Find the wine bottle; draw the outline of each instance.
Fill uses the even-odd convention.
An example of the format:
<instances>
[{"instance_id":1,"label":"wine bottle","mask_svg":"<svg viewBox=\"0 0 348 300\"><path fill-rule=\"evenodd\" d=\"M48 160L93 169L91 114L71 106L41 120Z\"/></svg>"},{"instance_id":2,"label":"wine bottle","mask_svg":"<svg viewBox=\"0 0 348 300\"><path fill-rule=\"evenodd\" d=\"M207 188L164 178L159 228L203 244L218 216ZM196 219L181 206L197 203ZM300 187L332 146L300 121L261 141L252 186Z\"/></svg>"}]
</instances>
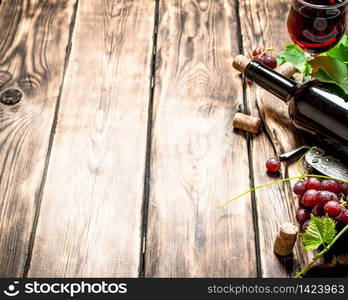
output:
<instances>
[{"instance_id":1,"label":"wine bottle","mask_svg":"<svg viewBox=\"0 0 348 300\"><path fill-rule=\"evenodd\" d=\"M339 87L333 84L323 83L316 80L299 83L288 78L267 67L258 61L250 61L242 55L238 55L233 62L233 66L239 71L244 73L245 77L273 94L282 100L288 103L290 119L296 128L307 132L316 137L319 142L337 150L339 154L342 154L347 162L348 154L348 97Z\"/></svg>"}]
</instances>

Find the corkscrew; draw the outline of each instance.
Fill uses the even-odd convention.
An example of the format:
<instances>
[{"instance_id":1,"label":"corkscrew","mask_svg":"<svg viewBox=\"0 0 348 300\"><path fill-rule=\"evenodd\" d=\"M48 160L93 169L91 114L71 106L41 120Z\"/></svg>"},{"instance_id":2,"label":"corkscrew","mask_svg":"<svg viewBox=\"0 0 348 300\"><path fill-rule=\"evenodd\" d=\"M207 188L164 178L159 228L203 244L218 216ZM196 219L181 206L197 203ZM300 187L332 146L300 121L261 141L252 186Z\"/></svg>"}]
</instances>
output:
<instances>
[{"instance_id":1,"label":"corkscrew","mask_svg":"<svg viewBox=\"0 0 348 300\"><path fill-rule=\"evenodd\" d=\"M333 178L342 180L348 182L348 167L338 158L332 155L331 155L321 148L318 147L314 149L306 145L304 145L286 153L281 154L278 158L282 161L287 161L291 159L299 156L306 153L304 158L307 165L315 170L319 173Z\"/></svg>"}]
</instances>

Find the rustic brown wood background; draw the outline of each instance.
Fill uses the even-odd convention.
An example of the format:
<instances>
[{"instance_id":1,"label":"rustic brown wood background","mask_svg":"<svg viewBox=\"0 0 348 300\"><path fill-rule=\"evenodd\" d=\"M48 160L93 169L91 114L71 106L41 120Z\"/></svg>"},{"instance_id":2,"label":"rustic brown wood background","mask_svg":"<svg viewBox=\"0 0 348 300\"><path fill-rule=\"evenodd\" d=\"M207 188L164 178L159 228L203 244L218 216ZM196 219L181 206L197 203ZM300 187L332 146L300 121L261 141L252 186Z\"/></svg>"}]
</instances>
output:
<instances>
[{"instance_id":1,"label":"rustic brown wood background","mask_svg":"<svg viewBox=\"0 0 348 300\"><path fill-rule=\"evenodd\" d=\"M301 145L301 137L291 127L284 105L254 86L244 86L239 75L232 70L228 58L239 53L247 53L256 46L274 47L275 54L288 40L285 23L291 0L118 0L0 0L0 94L11 88L19 89L24 95L18 104L10 106L0 103L0 277L289 277L299 265L306 263L310 257L298 242L293 260L276 258L271 247L279 226L284 221L294 221L295 201L292 196L289 184L279 184L246 196L223 209L217 209L218 205L251 187L273 180L264 172L265 159ZM262 116L268 122L262 133L255 137L233 130L232 119L237 110ZM296 173L294 167L282 165L282 177Z\"/></svg>"}]
</instances>

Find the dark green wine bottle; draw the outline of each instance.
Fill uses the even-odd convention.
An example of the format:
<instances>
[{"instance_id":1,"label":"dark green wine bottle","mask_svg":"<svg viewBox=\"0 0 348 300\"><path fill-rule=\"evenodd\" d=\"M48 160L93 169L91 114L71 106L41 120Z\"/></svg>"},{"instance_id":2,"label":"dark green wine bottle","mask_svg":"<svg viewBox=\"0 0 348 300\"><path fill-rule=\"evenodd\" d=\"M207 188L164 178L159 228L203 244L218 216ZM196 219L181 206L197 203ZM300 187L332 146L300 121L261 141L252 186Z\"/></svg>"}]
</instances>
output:
<instances>
[{"instance_id":1,"label":"dark green wine bottle","mask_svg":"<svg viewBox=\"0 0 348 300\"><path fill-rule=\"evenodd\" d=\"M288 103L290 117L295 127L309 133L317 138L319 142L332 147L347 158L348 156L348 97L341 88L333 84L323 83L315 80L302 83L298 83L280 74L257 61L251 61L243 68L245 77L273 94L284 101Z\"/></svg>"}]
</instances>

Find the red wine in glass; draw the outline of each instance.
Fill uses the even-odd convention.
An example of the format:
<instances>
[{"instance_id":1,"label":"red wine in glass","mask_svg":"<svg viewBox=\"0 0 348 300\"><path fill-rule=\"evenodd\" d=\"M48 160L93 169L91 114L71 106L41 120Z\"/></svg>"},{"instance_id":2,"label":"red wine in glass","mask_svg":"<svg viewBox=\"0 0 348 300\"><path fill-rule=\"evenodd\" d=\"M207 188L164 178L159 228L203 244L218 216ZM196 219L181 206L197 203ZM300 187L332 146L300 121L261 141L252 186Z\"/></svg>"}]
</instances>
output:
<instances>
[{"instance_id":1,"label":"red wine in glass","mask_svg":"<svg viewBox=\"0 0 348 300\"><path fill-rule=\"evenodd\" d=\"M293 0L287 23L290 36L294 43L313 56L327 51L337 44L345 32L346 26L346 6L348 0Z\"/></svg>"}]
</instances>

